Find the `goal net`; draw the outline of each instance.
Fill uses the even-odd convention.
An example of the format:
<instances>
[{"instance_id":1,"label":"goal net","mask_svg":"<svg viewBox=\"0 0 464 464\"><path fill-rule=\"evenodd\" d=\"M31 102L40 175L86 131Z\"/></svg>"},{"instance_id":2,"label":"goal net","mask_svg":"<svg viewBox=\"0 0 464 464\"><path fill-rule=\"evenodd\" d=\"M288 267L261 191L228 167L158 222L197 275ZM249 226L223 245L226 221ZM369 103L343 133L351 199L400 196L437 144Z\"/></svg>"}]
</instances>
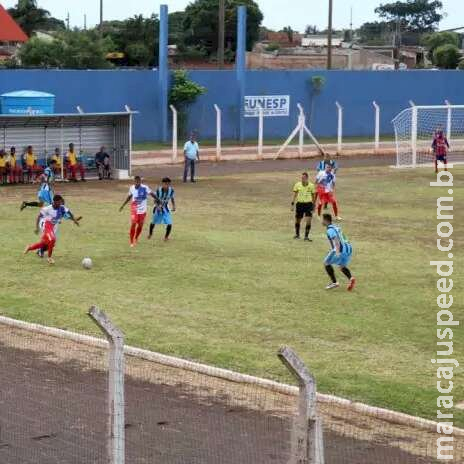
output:
<instances>
[{"instance_id":1,"label":"goal net","mask_svg":"<svg viewBox=\"0 0 464 464\"><path fill-rule=\"evenodd\" d=\"M432 145L436 132L440 130L446 135L450 144L449 159L454 164L461 162L464 158L464 105L457 106L449 105L442 106L413 106L402 111L393 121L396 140L397 160L396 167L414 167L430 165L434 162L434 155L432 149Z\"/></svg>"}]
</instances>

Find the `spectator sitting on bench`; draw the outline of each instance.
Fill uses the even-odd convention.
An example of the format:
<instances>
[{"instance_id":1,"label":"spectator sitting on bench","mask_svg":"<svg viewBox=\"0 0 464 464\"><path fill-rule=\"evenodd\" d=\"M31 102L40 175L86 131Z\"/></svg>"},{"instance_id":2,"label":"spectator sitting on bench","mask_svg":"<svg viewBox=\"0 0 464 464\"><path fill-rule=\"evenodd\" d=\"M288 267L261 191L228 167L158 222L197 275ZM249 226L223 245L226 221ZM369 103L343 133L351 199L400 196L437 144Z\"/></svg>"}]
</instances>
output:
<instances>
[{"instance_id":1,"label":"spectator sitting on bench","mask_svg":"<svg viewBox=\"0 0 464 464\"><path fill-rule=\"evenodd\" d=\"M79 161L78 156L75 151L74 144L70 142L69 146L69 150L67 154L67 160L71 174L71 181L77 182L77 171L80 171L81 180L85 182L85 168L83 164Z\"/></svg>"},{"instance_id":2,"label":"spectator sitting on bench","mask_svg":"<svg viewBox=\"0 0 464 464\"><path fill-rule=\"evenodd\" d=\"M12 184L23 182L23 172L22 168L18 165L17 160L16 153L16 149L14 146L10 148L10 152L7 158L7 168L9 179L9 183Z\"/></svg>"},{"instance_id":3,"label":"spectator sitting on bench","mask_svg":"<svg viewBox=\"0 0 464 464\"><path fill-rule=\"evenodd\" d=\"M24 170L27 175L28 181L30 183L36 180L42 169L37 165L37 158L33 152L33 148L30 144L26 149L26 153L24 155Z\"/></svg>"},{"instance_id":4,"label":"spectator sitting on bench","mask_svg":"<svg viewBox=\"0 0 464 464\"><path fill-rule=\"evenodd\" d=\"M111 173L110 158L109 154L105 151L105 147L103 145L95 156L95 162L98 172L99 180L105 179L111 179Z\"/></svg>"}]
</instances>

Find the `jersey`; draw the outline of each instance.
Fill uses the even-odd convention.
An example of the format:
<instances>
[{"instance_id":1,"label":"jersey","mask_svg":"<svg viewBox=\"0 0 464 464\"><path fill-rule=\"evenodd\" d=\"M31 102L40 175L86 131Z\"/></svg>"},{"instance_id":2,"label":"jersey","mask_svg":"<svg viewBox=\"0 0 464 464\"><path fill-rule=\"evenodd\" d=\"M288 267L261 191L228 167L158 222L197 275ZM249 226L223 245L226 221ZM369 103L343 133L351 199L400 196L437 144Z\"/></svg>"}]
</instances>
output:
<instances>
[{"instance_id":1,"label":"jersey","mask_svg":"<svg viewBox=\"0 0 464 464\"><path fill-rule=\"evenodd\" d=\"M67 155L67 159L69 163L70 166L74 166L77 165L78 160L75 152L68 152Z\"/></svg>"},{"instance_id":2,"label":"jersey","mask_svg":"<svg viewBox=\"0 0 464 464\"><path fill-rule=\"evenodd\" d=\"M155 194L157 201L157 206L164 212L170 212L169 206L169 202L173 199L174 199L175 195L174 189L172 187L168 187L167 191L166 191L161 187L160 187L156 190Z\"/></svg>"},{"instance_id":3,"label":"jersey","mask_svg":"<svg viewBox=\"0 0 464 464\"><path fill-rule=\"evenodd\" d=\"M318 174L316 179L317 183L323 187L325 193L330 193L334 192L335 188L336 177L334 173L323 171Z\"/></svg>"},{"instance_id":4,"label":"jersey","mask_svg":"<svg viewBox=\"0 0 464 464\"><path fill-rule=\"evenodd\" d=\"M0 156L0 168L5 168L6 166L6 158L2 156L1 158Z\"/></svg>"},{"instance_id":5,"label":"jersey","mask_svg":"<svg viewBox=\"0 0 464 464\"><path fill-rule=\"evenodd\" d=\"M351 253L351 245L349 241L343 233L340 227L332 224L327 227L327 237L329 241L331 247L331 251L338 251L336 247L335 241L337 238L340 243L340 253Z\"/></svg>"},{"instance_id":6,"label":"jersey","mask_svg":"<svg viewBox=\"0 0 464 464\"><path fill-rule=\"evenodd\" d=\"M313 203L313 197L315 194L315 188L313 184L309 182L306 186L301 182L297 182L294 187L293 190L294 193L297 193L296 202L299 203Z\"/></svg>"},{"instance_id":7,"label":"jersey","mask_svg":"<svg viewBox=\"0 0 464 464\"><path fill-rule=\"evenodd\" d=\"M34 154L35 153L26 153L25 158L25 163L28 168L33 168L36 162L36 158Z\"/></svg>"},{"instance_id":8,"label":"jersey","mask_svg":"<svg viewBox=\"0 0 464 464\"><path fill-rule=\"evenodd\" d=\"M324 173L328 165L332 167L334 173L336 173L338 169L338 165L337 165L336 161L332 160L328 160L324 159L317 164L316 168L316 172L319 173L323 171Z\"/></svg>"},{"instance_id":9,"label":"jersey","mask_svg":"<svg viewBox=\"0 0 464 464\"><path fill-rule=\"evenodd\" d=\"M50 159L52 160L50 161L55 161L56 163L56 168L61 168L61 156L56 154L53 154Z\"/></svg>"},{"instance_id":10,"label":"jersey","mask_svg":"<svg viewBox=\"0 0 464 464\"><path fill-rule=\"evenodd\" d=\"M49 167L46 167L43 174L45 178L47 183L49 183L53 182L55 177L54 174L53 170Z\"/></svg>"},{"instance_id":11,"label":"jersey","mask_svg":"<svg viewBox=\"0 0 464 464\"><path fill-rule=\"evenodd\" d=\"M443 157L447 155L448 150L450 146L448 141L446 137L444 136L436 136L434 139L432 146L435 154L438 157Z\"/></svg>"},{"instance_id":12,"label":"jersey","mask_svg":"<svg viewBox=\"0 0 464 464\"><path fill-rule=\"evenodd\" d=\"M8 163L10 168L16 168L17 163L16 156L11 154L10 154L7 159L7 163Z\"/></svg>"},{"instance_id":13,"label":"jersey","mask_svg":"<svg viewBox=\"0 0 464 464\"><path fill-rule=\"evenodd\" d=\"M148 206L148 196L153 192L147 185L141 184L138 188L134 185L130 187L129 191L129 195L132 196L132 208L136 214L146 214Z\"/></svg>"},{"instance_id":14,"label":"jersey","mask_svg":"<svg viewBox=\"0 0 464 464\"><path fill-rule=\"evenodd\" d=\"M54 227L59 225L63 219L70 215L70 210L64 206L61 206L55 209L52 205L42 208L40 212L41 226L43 228L47 222L52 224Z\"/></svg>"}]
</instances>

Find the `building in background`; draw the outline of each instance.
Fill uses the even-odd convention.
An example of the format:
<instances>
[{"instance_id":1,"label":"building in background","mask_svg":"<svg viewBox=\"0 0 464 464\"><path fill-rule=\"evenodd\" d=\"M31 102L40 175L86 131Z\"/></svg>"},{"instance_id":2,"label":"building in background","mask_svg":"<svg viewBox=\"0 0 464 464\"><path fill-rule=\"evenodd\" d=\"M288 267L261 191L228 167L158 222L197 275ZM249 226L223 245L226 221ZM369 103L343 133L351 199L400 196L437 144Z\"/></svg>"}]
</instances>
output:
<instances>
[{"instance_id":1,"label":"building in background","mask_svg":"<svg viewBox=\"0 0 464 464\"><path fill-rule=\"evenodd\" d=\"M19 46L28 41L28 37L20 27L0 4L0 61L4 61L14 56Z\"/></svg>"}]
</instances>

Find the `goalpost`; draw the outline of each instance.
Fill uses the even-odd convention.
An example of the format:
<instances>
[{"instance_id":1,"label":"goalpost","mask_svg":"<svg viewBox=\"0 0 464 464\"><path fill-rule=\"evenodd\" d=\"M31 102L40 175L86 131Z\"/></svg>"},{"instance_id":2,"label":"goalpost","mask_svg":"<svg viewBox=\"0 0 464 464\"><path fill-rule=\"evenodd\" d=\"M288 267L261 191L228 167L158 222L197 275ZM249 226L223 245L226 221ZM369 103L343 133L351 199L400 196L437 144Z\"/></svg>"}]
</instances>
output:
<instances>
[{"instance_id":1,"label":"goalpost","mask_svg":"<svg viewBox=\"0 0 464 464\"><path fill-rule=\"evenodd\" d=\"M434 106L413 106L402 111L393 121L395 133L397 154L396 167L400 168L430 165L434 162L434 156L431 148L435 133L439 130L444 132L450 144L450 160L455 164L460 164L464 159L464 105L448 105Z\"/></svg>"}]
</instances>

